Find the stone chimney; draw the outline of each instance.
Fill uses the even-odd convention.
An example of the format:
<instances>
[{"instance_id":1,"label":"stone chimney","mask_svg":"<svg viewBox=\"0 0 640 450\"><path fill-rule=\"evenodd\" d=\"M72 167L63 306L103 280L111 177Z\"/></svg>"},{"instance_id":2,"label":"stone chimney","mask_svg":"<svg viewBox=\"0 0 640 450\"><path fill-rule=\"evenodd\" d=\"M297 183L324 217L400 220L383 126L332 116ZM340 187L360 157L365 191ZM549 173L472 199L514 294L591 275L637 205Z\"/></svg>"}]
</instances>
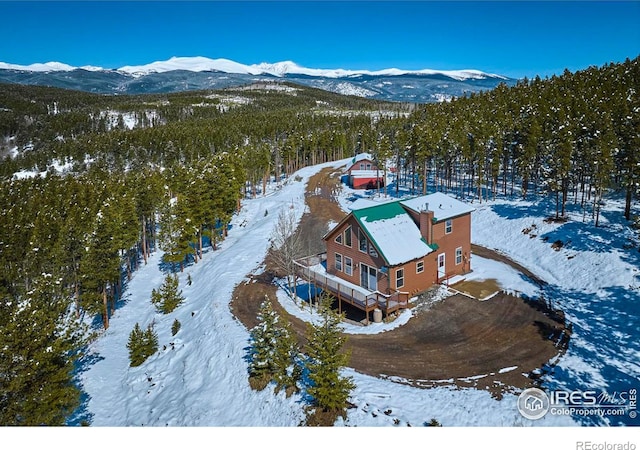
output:
<instances>
[{"instance_id":1,"label":"stone chimney","mask_svg":"<svg viewBox=\"0 0 640 450\"><path fill-rule=\"evenodd\" d=\"M433 230L432 232L433 224L434 212L428 209L430 204L426 203L423 209L421 209L419 217L419 228L421 234L428 244L432 244L433 238Z\"/></svg>"}]
</instances>

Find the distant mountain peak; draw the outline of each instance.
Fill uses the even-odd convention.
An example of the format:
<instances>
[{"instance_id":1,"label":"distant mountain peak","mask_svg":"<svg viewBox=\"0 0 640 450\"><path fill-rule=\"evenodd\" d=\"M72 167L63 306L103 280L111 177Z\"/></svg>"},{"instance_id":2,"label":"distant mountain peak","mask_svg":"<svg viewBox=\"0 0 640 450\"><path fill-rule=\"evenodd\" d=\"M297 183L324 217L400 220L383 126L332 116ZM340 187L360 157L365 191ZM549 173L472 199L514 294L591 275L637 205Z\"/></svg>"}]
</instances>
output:
<instances>
[{"instance_id":1,"label":"distant mountain peak","mask_svg":"<svg viewBox=\"0 0 640 450\"><path fill-rule=\"evenodd\" d=\"M66 71L71 71L77 68L63 63L52 61L53 62L41 63L36 63L29 65L22 65L0 62L0 69L39 72Z\"/></svg>"},{"instance_id":2,"label":"distant mountain peak","mask_svg":"<svg viewBox=\"0 0 640 450\"><path fill-rule=\"evenodd\" d=\"M255 68L264 72L280 76L283 76L289 73L300 73L299 71L305 68L303 68L292 61L281 61L283 62L271 63L263 62L259 64L250 66Z\"/></svg>"}]
</instances>

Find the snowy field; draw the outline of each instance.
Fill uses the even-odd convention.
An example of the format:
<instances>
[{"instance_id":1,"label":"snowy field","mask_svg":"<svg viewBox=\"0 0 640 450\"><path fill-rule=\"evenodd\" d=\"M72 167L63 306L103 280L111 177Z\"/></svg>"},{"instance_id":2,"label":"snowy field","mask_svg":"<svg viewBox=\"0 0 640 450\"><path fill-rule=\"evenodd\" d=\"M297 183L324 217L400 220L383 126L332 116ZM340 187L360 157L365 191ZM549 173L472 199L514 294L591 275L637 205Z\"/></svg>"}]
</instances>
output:
<instances>
[{"instance_id":1,"label":"snowy field","mask_svg":"<svg viewBox=\"0 0 640 450\"><path fill-rule=\"evenodd\" d=\"M154 253L148 264L137 271L127 287L124 304L116 311L109 329L90 346L91 353L80 375L85 394L84 407L73 421L89 420L96 427L148 426L159 427L297 427L304 417L302 396L274 395L270 388L258 393L249 387L245 357L249 334L228 308L234 287L251 273L260 271L280 209L292 209L299 219L305 210L304 191L308 178L323 168L345 166L347 160L302 169L283 186L262 197L244 201L241 212L234 217L229 235L217 251L208 251L201 262L189 266L179 276L186 301L171 314L158 314L150 301L151 291L162 283L161 252ZM575 329L567 353L545 378L545 386L551 389L600 389L617 392L637 386L640 373L638 266L638 249L623 250L619 204L610 202L603 212L604 226L598 229L580 223L548 224L542 221L546 211L540 203L500 201L474 205L472 242L504 252L549 283L543 293L566 312ZM516 408L517 395L507 394L498 402L485 391L444 387L420 389L346 370L356 383L351 400L355 406L341 425L352 427L419 427L435 417L443 426L520 427L598 425L608 422L549 415L535 422L522 418ZM139 367L130 368L126 343L136 322L145 327L152 322L159 336L159 351ZM509 289L538 291L503 264L484 263L474 276L500 279ZM394 325L379 324L369 332L384 332L387 326L399 326L412 316L407 310ZM281 293L280 298L286 309L298 308L297 315L305 314ZM558 239L571 242L559 251L552 250L551 243ZM171 325L176 318L183 326L176 336L171 336ZM536 223L536 238L521 231ZM341 200L342 207L351 193L344 189ZM628 416L618 423L632 424ZM187 286L188 274L194 282Z\"/></svg>"},{"instance_id":2,"label":"snowy field","mask_svg":"<svg viewBox=\"0 0 640 450\"><path fill-rule=\"evenodd\" d=\"M637 248L629 248L632 241L632 232L624 223L623 200L608 199L602 212L600 227L595 228L592 223L582 223L583 216L578 210L578 205L568 204L570 220L565 223L548 223L543 220L548 212L554 211L554 204L542 202L496 201L476 206L476 212L472 214L472 242L500 251L527 268L549 284L542 291L555 307L562 309L573 326L573 332L567 352L545 378L545 386L551 390L585 391L590 390L618 394L640 387L640 345L638 341L640 318L640 253ZM595 416L580 419L581 423L591 425L613 424L640 425L640 419L624 416L605 419ZM563 246L558 250L553 250L552 243L562 240Z\"/></svg>"}]
</instances>

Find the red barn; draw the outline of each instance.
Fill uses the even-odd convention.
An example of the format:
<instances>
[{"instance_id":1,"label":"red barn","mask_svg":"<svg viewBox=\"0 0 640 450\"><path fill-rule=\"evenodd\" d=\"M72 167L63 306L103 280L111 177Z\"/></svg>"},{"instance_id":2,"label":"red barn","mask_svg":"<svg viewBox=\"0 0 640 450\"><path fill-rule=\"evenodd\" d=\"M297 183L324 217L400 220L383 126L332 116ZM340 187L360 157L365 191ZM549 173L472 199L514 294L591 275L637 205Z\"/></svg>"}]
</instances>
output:
<instances>
[{"instance_id":1,"label":"red barn","mask_svg":"<svg viewBox=\"0 0 640 450\"><path fill-rule=\"evenodd\" d=\"M346 168L348 173L349 186L355 189L372 189L382 187L385 185L384 172L375 164L371 155L367 153L362 153L355 156Z\"/></svg>"}]
</instances>

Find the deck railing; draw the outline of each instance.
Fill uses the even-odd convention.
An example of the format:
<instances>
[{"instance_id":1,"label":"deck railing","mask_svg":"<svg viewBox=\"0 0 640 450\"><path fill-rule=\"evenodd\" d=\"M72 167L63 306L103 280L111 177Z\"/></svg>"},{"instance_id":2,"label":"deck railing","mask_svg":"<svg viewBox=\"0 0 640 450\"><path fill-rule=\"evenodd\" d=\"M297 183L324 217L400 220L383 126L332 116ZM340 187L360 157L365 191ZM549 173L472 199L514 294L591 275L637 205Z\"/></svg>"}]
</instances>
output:
<instances>
[{"instance_id":1,"label":"deck railing","mask_svg":"<svg viewBox=\"0 0 640 450\"><path fill-rule=\"evenodd\" d=\"M377 308L381 309L386 315L390 314L400 309L404 309L409 307L409 294L405 292L397 292L390 294L385 294L378 291L372 291L365 293L361 290L353 287L350 283L343 281L336 277L329 277L323 267L322 271L313 268L326 262L326 254L324 253L303 258L295 262L301 276L321 289L327 290L337 297L341 301L348 303L366 312L367 314Z\"/></svg>"}]
</instances>

